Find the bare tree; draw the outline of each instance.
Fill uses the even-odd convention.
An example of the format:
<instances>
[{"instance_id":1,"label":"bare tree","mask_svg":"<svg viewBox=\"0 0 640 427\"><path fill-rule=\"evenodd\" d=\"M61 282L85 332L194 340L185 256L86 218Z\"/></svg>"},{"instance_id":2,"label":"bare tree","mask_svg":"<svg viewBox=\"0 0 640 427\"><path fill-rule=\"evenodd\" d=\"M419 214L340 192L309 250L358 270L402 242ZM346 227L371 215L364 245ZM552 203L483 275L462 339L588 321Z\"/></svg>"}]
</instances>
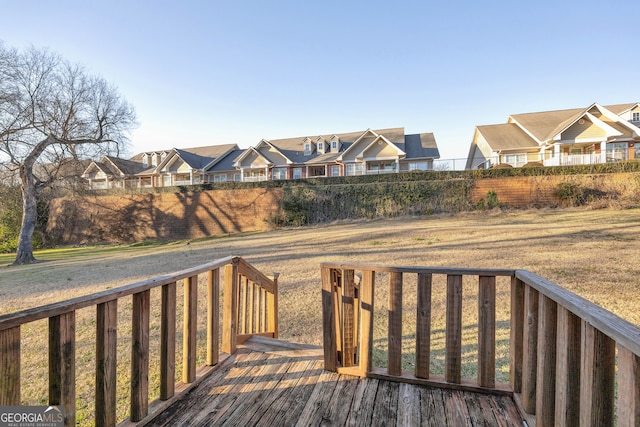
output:
<instances>
[{"instance_id":1,"label":"bare tree","mask_svg":"<svg viewBox=\"0 0 640 427\"><path fill-rule=\"evenodd\" d=\"M23 206L23 215L16 257L14 265L34 263L32 239L37 219L37 202L42 190L53 184L68 163L100 156L104 154L118 155L125 147L129 133L136 124L135 110L118 93L117 89L99 77L91 75L82 67L68 62L46 49L31 48L22 52L0 45L0 153L1 161L19 175L22 190Z\"/></svg>"}]
</instances>

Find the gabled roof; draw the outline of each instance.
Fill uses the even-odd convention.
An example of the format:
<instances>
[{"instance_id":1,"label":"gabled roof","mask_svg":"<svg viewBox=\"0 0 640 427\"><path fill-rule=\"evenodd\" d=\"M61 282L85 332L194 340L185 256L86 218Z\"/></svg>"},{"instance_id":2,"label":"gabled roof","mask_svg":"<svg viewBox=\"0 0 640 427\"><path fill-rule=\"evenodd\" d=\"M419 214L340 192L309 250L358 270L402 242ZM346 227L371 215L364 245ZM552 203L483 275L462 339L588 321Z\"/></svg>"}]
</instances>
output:
<instances>
[{"instance_id":1,"label":"gabled roof","mask_svg":"<svg viewBox=\"0 0 640 427\"><path fill-rule=\"evenodd\" d=\"M626 104L617 104L615 105L605 106L606 109L616 114L616 115L620 115L640 105L640 103L630 103Z\"/></svg>"},{"instance_id":2,"label":"gabled roof","mask_svg":"<svg viewBox=\"0 0 640 427\"><path fill-rule=\"evenodd\" d=\"M174 151L191 169L201 170L214 163L217 158L227 154L231 151L239 147L235 144L224 144L222 145L218 145L192 148L180 149L175 148ZM171 156L170 154L158 167L159 168L165 165Z\"/></svg>"},{"instance_id":3,"label":"gabled roof","mask_svg":"<svg viewBox=\"0 0 640 427\"><path fill-rule=\"evenodd\" d=\"M440 158L439 151L436 142L435 137L433 133L422 133L420 134L412 134L404 136L404 143L396 143L396 145L404 151L407 159L427 158L436 159Z\"/></svg>"},{"instance_id":4,"label":"gabled roof","mask_svg":"<svg viewBox=\"0 0 640 427\"><path fill-rule=\"evenodd\" d=\"M543 143L559 133L573 122L586 113L591 107L587 108L575 109L519 114L514 114L509 117L509 122L514 122L518 124L542 144Z\"/></svg>"},{"instance_id":5,"label":"gabled roof","mask_svg":"<svg viewBox=\"0 0 640 427\"><path fill-rule=\"evenodd\" d=\"M249 147L248 149L244 150L241 154L237 156L233 164L234 166L239 168L242 161L250 155L253 154L257 157L264 160L266 164L272 164L274 163L262 154L258 149L253 147ZM259 144L260 145L266 140L262 140Z\"/></svg>"},{"instance_id":6,"label":"gabled roof","mask_svg":"<svg viewBox=\"0 0 640 427\"><path fill-rule=\"evenodd\" d=\"M236 147L236 149L230 151L225 155L220 157L217 161L210 165L205 169L205 172L221 172L236 171L235 163L238 159L246 150L242 149Z\"/></svg>"},{"instance_id":7,"label":"gabled roof","mask_svg":"<svg viewBox=\"0 0 640 427\"><path fill-rule=\"evenodd\" d=\"M505 150L520 149L539 149L539 144L525 132L523 131L521 127L514 123L478 126L477 130L484 138L487 144L495 152L500 152Z\"/></svg>"}]
</instances>

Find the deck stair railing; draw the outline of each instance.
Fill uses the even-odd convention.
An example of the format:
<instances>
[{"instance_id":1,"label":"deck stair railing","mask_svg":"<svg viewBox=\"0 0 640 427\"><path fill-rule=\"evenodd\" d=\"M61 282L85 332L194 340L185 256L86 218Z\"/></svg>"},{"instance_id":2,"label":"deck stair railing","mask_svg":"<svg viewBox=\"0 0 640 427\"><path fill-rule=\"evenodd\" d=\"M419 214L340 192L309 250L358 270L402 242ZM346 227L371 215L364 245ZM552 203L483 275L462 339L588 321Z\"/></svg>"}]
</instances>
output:
<instances>
[{"instance_id":1,"label":"deck stair railing","mask_svg":"<svg viewBox=\"0 0 640 427\"><path fill-rule=\"evenodd\" d=\"M640 328L575 294L528 271L514 270L387 266L359 264L324 263L321 267L325 369L342 373L439 387L513 395L529 425L546 426L559 425L594 426L615 425L615 385L617 379L617 426L640 426ZM477 373L475 378L462 378L462 332L463 280L464 276L472 276L466 282L477 282L478 338L476 344ZM509 384L497 384L495 378L496 354L496 279L499 275L510 277L509 292ZM444 376L430 375L431 344L432 290L435 275L446 277L445 352ZM417 275L417 307L415 315L415 368L412 373L402 370L403 284L409 275ZM388 311L387 362L384 368L372 366L374 315L381 310ZM378 273L388 274L388 306L374 307L375 279Z\"/></svg>"},{"instance_id":2,"label":"deck stair railing","mask_svg":"<svg viewBox=\"0 0 640 427\"><path fill-rule=\"evenodd\" d=\"M160 398L150 405L157 410L168 406L198 381L202 380L214 367L236 351L236 346L253 335L278 337L278 306L277 273L270 279L240 257L226 257L192 268L97 293L18 312L0 316L0 406L17 406L21 404L21 326L38 320L49 319L48 345L49 405L63 405L65 416L65 426L74 426L76 422L76 310L94 306L96 311L95 374L95 425L112 426L116 424L117 353L118 300L132 295L131 369L129 421L138 422L149 415L150 311L150 290L161 287L160 334ZM197 304L198 279L202 276L207 282L206 365L196 370ZM183 281L183 320L182 383L175 383L176 333L176 315L179 303L176 299L176 286ZM222 338L220 341L220 304L223 308ZM222 270L224 279L221 305L220 278Z\"/></svg>"}]
</instances>

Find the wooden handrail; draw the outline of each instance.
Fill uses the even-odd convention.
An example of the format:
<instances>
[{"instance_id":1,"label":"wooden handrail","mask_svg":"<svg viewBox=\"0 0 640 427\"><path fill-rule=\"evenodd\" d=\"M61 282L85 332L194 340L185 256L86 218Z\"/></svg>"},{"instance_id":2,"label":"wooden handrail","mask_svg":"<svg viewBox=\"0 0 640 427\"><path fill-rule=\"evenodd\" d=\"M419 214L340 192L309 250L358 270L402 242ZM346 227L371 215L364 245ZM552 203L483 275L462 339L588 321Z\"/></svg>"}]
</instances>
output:
<instances>
[{"instance_id":1,"label":"wooden handrail","mask_svg":"<svg viewBox=\"0 0 640 427\"><path fill-rule=\"evenodd\" d=\"M116 425L117 352L118 342L118 300L126 296L132 296L131 365L131 378L130 421L135 422L143 420L184 393L213 369L206 367L218 364L235 351L236 345L252 335L262 335L277 337L277 273L271 280L240 257L226 257L193 268L97 293L1 316L0 318L0 406L20 405L21 325L49 318L49 405L64 405L66 426L75 425L76 413L75 314L78 309L96 306L96 362L95 421L97 425ZM160 380L160 399L149 404L150 320L150 290L161 287ZM207 345L206 366L196 370L197 306L197 287L200 275L206 275L207 287ZM179 281L184 281L183 382L180 393L176 393L175 381L176 315L177 310L176 287ZM225 286L223 292L225 304L222 347L227 353L221 355L219 347L219 279L221 268L225 269ZM252 298L245 292L244 305L238 305L239 282L250 286ZM242 322L251 322L252 327L239 334L235 326ZM236 303L226 305L228 298Z\"/></svg>"},{"instance_id":2,"label":"wooden handrail","mask_svg":"<svg viewBox=\"0 0 640 427\"><path fill-rule=\"evenodd\" d=\"M434 386L514 395L530 425L614 425L615 385L617 374L617 421L620 426L640 426L640 328L553 283L525 270L391 266L357 263L323 263L321 267L325 369L356 375ZM478 309L477 378L463 378L461 368L462 306L464 302L462 282L465 276L477 276ZM495 380L496 348L496 276L510 276L510 384L497 384ZM444 377L438 377L429 373L433 278L436 274L446 276L446 336ZM415 370L411 372L401 370L402 350L402 312L403 282L408 274L417 274L417 292ZM386 367L372 366L374 312L374 294L377 272L388 274L388 356ZM354 279L360 271L362 279L359 285Z\"/></svg>"}]
</instances>

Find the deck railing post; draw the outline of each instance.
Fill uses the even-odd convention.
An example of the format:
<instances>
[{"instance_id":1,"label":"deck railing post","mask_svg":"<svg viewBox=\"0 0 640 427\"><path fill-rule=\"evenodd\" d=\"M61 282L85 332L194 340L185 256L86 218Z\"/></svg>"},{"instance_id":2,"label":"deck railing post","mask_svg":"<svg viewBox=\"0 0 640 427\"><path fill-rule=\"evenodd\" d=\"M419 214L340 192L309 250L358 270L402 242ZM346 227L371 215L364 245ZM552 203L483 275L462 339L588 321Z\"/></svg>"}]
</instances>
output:
<instances>
[{"instance_id":1,"label":"deck railing post","mask_svg":"<svg viewBox=\"0 0 640 427\"><path fill-rule=\"evenodd\" d=\"M234 259L232 263L225 266L224 277L223 319L223 325L222 350L229 354L234 354L237 346L238 298L238 261Z\"/></svg>"},{"instance_id":2,"label":"deck railing post","mask_svg":"<svg viewBox=\"0 0 640 427\"><path fill-rule=\"evenodd\" d=\"M96 425L107 426L114 426L116 422L117 354L117 298L97 305L96 358L96 382L95 405L95 419Z\"/></svg>"},{"instance_id":3,"label":"deck railing post","mask_svg":"<svg viewBox=\"0 0 640 427\"><path fill-rule=\"evenodd\" d=\"M268 331L273 332L274 338L278 338L278 309L279 311L278 302L278 283L279 273L275 271L272 275L272 279L274 286L274 293L268 292L267 295L268 327Z\"/></svg>"},{"instance_id":4,"label":"deck railing post","mask_svg":"<svg viewBox=\"0 0 640 427\"><path fill-rule=\"evenodd\" d=\"M514 393L520 393L522 390L523 344L523 334L525 318L524 311L524 286L523 282L515 277L511 277L510 308L510 383Z\"/></svg>"},{"instance_id":5,"label":"deck railing post","mask_svg":"<svg viewBox=\"0 0 640 427\"><path fill-rule=\"evenodd\" d=\"M460 383L461 379L461 363L462 319L462 275L447 275L447 282L446 313L446 335L445 344L446 348L445 369L445 381L452 383Z\"/></svg>"},{"instance_id":6,"label":"deck railing post","mask_svg":"<svg viewBox=\"0 0 640 427\"><path fill-rule=\"evenodd\" d=\"M133 295L132 332L131 359L131 388L130 417L131 421L139 421L148 414L148 387L149 365L149 335L150 313L150 291L147 290Z\"/></svg>"},{"instance_id":7,"label":"deck railing post","mask_svg":"<svg viewBox=\"0 0 640 427\"><path fill-rule=\"evenodd\" d=\"M429 379L430 357L431 313L432 279L432 275L425 273L419 273L417 285L416 322L416 361L415 374L417 378Z\"/></svg>"},{"instance_id":8,"label":"deck railing post","mask_svg":"<svg viewBox=\"0 0 640 427\"><path fill-rule=\"evenodd\" d=\"M536 404L537 357L538 323L538 302L539 296L538 292L529 286L525 286L524 311L525 318L523 336L523 358L522 381L522 401L525 411L530 414L535 414Z\"/></svg>"},{"instance_id":9,"label":"deck railing post","mask_svg":"<svg viewBox=\"0 0 640 427\"><path fill-rule=\"evenodd\" d=\"M556 365L557 316L557 303L542 294L539 299L538 334L537 353L536 406L536 425L545 426L555 425Z\"/></svg>"},{"instance_id":10,"label":"deck railing post","mask_svg":"<svg viewBox=\"0 0 640 427\"><path fill-rule=\"evenodd\" d=\"M20 405L21 394L20 393L20 368L21 364L20 343L20 325L12 328L4 330L0 330L0 406L15 406Z\"/></svg>"},{"instance_id":11,"label":"deck railing post","mask_svg":"<svg viewBox=\"0 0 640 427\"><path fill-rule=\"evenodd\" d=\"M490 388L495 387L495 342L496 320L496 280L495 276L479 276L478 311L478 386Z\"/></svg>"},{"instance_id":12,"label":"deck railing post","mask_svg":"<svg viewBox=\"0 0 640 427\"><path fill-rule=\"evenodd\" d=\"M598 426L613 425L614 417L615 351L615 341L583 320L582 325L582 339L580 398L580 426Z\"/></svg>"},{"instance_id":13,"label":"deck railing post","mask_svg":"<svg viewBox=\"0 0 640 427\"><path fill-rule=\"evenodd\" d=\"M360 299L360 317L361 329L359 347L359 359L358 361L360 370L363 375L371 371L372 367L373 331L374 302L375 272L370 270L362 271L363 275L359 293Z\"/></svg>"},{"instance_id":14,"label":"deck railing post","mask_svg":"<svg viewBox=\"0 0 640 427\"><path fill-rule=\"evenodd\" d=\"M389 312L388 329L388 375L400 376L402 372L402 303L403 281L403 276L401 272L391 272L389 275L389 297L388 308Z\"/></svg>"},{"instance_id":15,"label":"deck railing post","mask_svg":"<svg viewBox=\"0 0 640 427\"><path fill-rule=\"evenodd\" d=\"M636 426L640 425L640 356L636 355L622 345L618 345L618 417L617 421L619 426Z\"/></svg>"},{"instance_id":16,"label":"deck railing post","mask_svg":"<svg viewBox=\"0 0 640 427\"><path fill-rule=\"evenodd\" d=\"M194 276L184 279L184 308L183 331L183 370L182 379L185 384L192 383L196 378L196 351L197 345L196 341L197 333L197 292L198 276Z\"/></svg>"},{"instance_id":17,"label":"deck railing post","mask_svg":"<svg viewBox=\"0 0 640 427\"><path fill-rule=\"evenodd\" d=\"M557 330L556 367L555 424L570 427L579 425L580 381L580 357L581 335L581 323L579 318L562 306L558 306L557 313Z\"/></svg>"},{"instance_id":18,"label":"deck railing post","mask_svg":"<svg viewBox=\"0 0 640 427\"><path fill-rule=\"evenodd\" d=\"M219 359L219 274L219 269L215 269L208 271L207 287L207 365L212 366L218 363Z\"/></svg>"},{"instance_id":19,"label":"deck railing post","mask_svg":"<svg viewBox=\"0 0 640 427\"><path fill-rule=\"evenodd\" d=\"M337 371L337 349L336 330L338 326L335 321L336 318L334 301L333 270L329 268L322 267L321 271L322 293L322 308L323 330L324 370L333 371Z\"/></svg>"},{"instance_id":20,"label":"deck railing post","mask_svg":"<svg viewBox=\"0 0 640 427\"><path fill-rule=\"evenodd\" d=\"M75 310L67 313L49 318L49 405L62 405L65 413L65 426L75 426L75 410L76 406L75 395L75 352L76 348L75 341Z\"/></svg>"},{"instance_id":21,"label":"deck railing post","mask_svg":"<svg viewBox=\"0 0 640 427\"><path fill-rule=\"evenodd\" d=\"M160 400L166 400L174 396L175 392L175 356L176 334L176 282L161 286L161 331L160 354Z\"/></svg>"}]
</instances>

